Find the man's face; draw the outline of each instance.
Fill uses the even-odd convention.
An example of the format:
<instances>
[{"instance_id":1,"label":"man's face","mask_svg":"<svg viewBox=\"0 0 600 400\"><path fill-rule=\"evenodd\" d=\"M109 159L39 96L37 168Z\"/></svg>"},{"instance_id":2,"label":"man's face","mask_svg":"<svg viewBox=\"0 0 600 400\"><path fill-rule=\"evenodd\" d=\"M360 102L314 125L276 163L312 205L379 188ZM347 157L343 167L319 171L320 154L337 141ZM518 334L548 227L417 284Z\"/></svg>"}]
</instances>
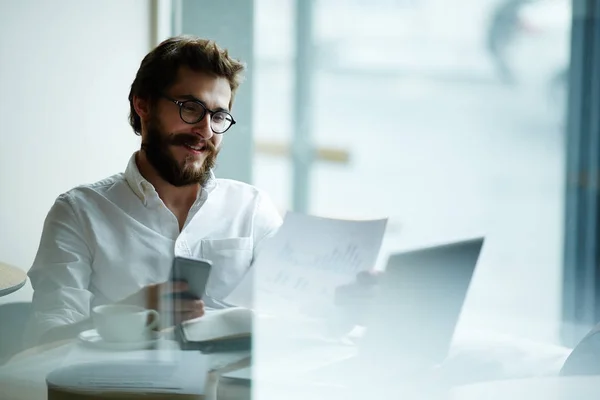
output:
<instances>
[{"instance_id":1,"label":"man's face","mask_svg":"<svg viewBox=\"0 0 600 400\"><path fill-rule=\"evenodd\" d=\"M142 134L142 147L148 160L164 180L177 187L195 184L205 184L210 175L210 170L214 167L222 140L222 135L214 133L210 126L210 114L206 113L203 119L194 124L189 124L180 119L179 106L168 99L160 98L150 110L146 123L145 130ZM164 93L167 97L181 101L193 99L199 100L210 110L228 110L231 97L231 89L226 78L212 76L185 68L181 68L176 83Z\"/></svg>"}]
</instances>

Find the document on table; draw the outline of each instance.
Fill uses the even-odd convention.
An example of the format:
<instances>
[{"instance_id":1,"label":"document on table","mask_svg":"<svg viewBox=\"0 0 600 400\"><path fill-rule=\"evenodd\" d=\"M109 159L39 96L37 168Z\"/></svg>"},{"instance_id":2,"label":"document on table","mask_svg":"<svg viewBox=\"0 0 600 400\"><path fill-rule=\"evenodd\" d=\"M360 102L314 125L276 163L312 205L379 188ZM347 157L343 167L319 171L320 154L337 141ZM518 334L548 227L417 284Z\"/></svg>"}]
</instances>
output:
<instances>
[{"instance_id":1,"label":"document on table","mask_svg":"<svg viewBox=\"0 0 600 400\"><path fill-rule=\"evenodd\" d=\"M377 261L386 227L387 219L368 220L342 220L325 218L295 213L287 213L277 234L265 244L249 272L238 286L225 300L229 304L255 309L256 311L274 315L288 315L295 314L313 316L324 310L334 306L334 295L336 287L353 282L358 272L372 269Z\"/></svg>"},{"instance_id":2,"label":"document on table","mask_svg":"<svg viewBox=\"0 0 600 400\"><path fill-rule=\"evenodd\" d=\"M180 363L119 361L107 361L73 365L52 371L47 377L48 387L69 388L85 392L102 391L122 391L135 393L165 393L200 394L204 393L207 374L206 362L202 363L201 355L183 355Z\"/></svg>"}]
</instances>

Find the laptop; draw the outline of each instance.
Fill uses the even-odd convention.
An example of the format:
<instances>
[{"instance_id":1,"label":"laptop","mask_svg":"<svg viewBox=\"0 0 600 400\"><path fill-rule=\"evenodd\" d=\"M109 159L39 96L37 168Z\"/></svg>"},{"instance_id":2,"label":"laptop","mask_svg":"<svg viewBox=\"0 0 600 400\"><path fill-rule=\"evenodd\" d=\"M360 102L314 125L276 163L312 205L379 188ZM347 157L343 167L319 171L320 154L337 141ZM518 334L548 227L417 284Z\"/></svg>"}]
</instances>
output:
<instances>
[{"instance_id":1,"label":"laptop","mask_svg":"<svg viewBox=\"0 0 600 400\"><path fill-rule=\"evenodd\" d=\"M329 364L310 373L311 377L322 382L343 384L356 379L362 380L397 379L403 370L408 373L427 370L441 363L447 356L454 333L485 238L480 237L467 240L393 254L388 259L384 278L381 283L379 292L373 301L371 312L366 324L367 330L359 345L358 354L352 358Z\"/></svg>"}]
</instances>

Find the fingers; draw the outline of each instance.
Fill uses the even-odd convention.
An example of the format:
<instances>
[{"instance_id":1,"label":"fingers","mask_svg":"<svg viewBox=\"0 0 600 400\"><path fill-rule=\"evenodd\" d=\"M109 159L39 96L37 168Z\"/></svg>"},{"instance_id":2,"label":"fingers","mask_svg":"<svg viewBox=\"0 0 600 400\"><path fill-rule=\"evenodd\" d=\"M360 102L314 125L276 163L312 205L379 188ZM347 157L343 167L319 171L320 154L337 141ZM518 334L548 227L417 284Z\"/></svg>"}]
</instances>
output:
<instances>
[{"instance_id":1,"label":"fingers","mask_svg":"<svg viewBox=\"0 0 600 400\"><path fill-rule=\"evenodd\" d=\"M341 306L355 306L363 303L372 301L375 296L378 289L378 285L383 273L382 271L370 270L359 272L356 277L356 281L350 283L336 288L334 298L334 304Z\"/></svg>"},{"instance_id":2,"label":"fingers","mask_svg":"<svg viewBox=\"0 0 600 400\"><path fill-rule=\"evenodd\" d=\"M187 312L194 312L198 310L204 310L204 302L201 300L178 300L173 302L170 310L166 310L164 311Z\"/></svg>"},{"instance_id":3,"label":"fingers","mask_svg":"<svg viewBox=\"0 0 600 400\"><path fill-rule=\"evenodd\" d=\"M177 325L183 322L198 318L203 316L203 314L183 313L174 313L173 316L173 321L174 325Z\"/></svg>"},{"instance_id":4,"label":"fingers","mask_svg":"<svg viewBox=\"0 0 600 400\"><path fill-rule=\"evenodd\" d=\"M179 303L176 308L172 311L175 324L178 324L185 321L201 317L205 314L204 305L203 301L197 300L186 300Z\"/></svg>"},{"instance_id":5,"label":"fingers","mask_svg":"<svg viewBox=\"0 0 600 400\"><path fill-rule=\"evenodd\" d=\"M189 290L189 286L187 282L183 281L170 281L172 282L167 282L157 285L159 286L158 290L160 291L161 295L165 295L173 293L181 293Z\"/></svg>"},{"instance_id":6,"label":"fingers","mask_svg":"<svg viewBox=\"0 0 600 400\"><path fill-rule=\"evenodd\" d=\"M188 313L187 317L188 319L192 319L202 317L205 313L204 308L200 309L196 309Z\"/></svg>"},{"instance_id":7,"label":"fingers","mask_svg":"<svg viewBox=\"0 0 600 400\"><path fill-rule=\"evenodd\" d=\"M145 304L146 308L151 309L157 310L159 306L161 297L167 295L174 293L178 293L185 292L188 288L188 284L183 281L175 281L173 282L167 282L159 284L153 284L145 287L140 293L143 293L145 300Z\"/></svg>"}]
</instances>

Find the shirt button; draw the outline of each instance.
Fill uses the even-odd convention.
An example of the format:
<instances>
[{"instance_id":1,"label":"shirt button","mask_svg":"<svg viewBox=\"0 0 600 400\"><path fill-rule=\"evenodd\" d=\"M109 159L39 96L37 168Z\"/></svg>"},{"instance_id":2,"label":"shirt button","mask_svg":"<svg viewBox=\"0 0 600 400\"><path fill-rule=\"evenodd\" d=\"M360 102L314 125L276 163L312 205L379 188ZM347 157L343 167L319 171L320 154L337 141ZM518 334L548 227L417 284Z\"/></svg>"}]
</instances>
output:
<instances>
[{"instance_id":1,"label":"shirt button","mask_svg":"<svg viewBox=\"0 0 600 400\"><path fill-rule=\"evenodd\" d=\"M185 253L185 249L184 245L180 242L177 242L175 248L178 253Z\"/></svg>"}]
</instances>

